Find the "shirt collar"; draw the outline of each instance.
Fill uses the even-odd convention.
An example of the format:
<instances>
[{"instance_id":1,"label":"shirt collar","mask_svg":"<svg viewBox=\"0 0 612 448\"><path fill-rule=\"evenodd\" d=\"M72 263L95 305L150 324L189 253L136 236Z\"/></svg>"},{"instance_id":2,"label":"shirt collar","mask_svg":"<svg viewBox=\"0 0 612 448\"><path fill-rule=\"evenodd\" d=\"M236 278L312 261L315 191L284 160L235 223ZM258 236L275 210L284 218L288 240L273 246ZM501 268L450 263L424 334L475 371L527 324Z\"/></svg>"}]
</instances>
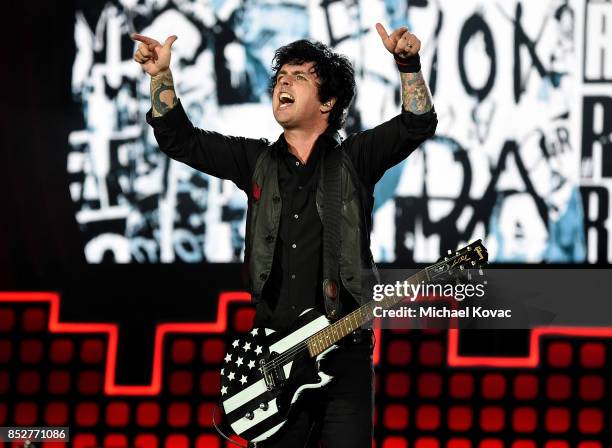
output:
<instances>
[{"instance_id":1,"label":"shirt collar","mask_svg":"<svg viewBox=\"0 0 612 448\"><path fill-rule=\"evenodd\" d=\"M328 126L324 132L318 137L315 143L315 147L320 144L324 144L326 148L333 147L337 145L341 144L342 140L341 136L337 131L332 128ZM277 140L281 153L288 153L288 146L284 134L282 132Z\"/></svg>"}]
</instances>

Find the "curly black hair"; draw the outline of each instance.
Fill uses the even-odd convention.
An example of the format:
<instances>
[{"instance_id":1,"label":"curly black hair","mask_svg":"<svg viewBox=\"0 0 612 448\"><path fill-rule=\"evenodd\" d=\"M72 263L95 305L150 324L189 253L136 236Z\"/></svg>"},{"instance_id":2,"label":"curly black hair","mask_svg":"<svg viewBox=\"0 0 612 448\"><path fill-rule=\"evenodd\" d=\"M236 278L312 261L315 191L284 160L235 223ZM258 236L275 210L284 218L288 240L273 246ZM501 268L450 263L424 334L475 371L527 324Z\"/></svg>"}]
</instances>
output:
<instances>
[{"instance_id":1,"label":"curly black hair","mask_svg":"<svg viewBox=\"0 0 612 448\"><path fill-rule=\"evenodd\" d=\"M349 107L355 95L355 85L354 70L348 58L335 52L327 46L320 42L302 39L284 46L276 50L272 63L272 69L273 75L270 80L270 92L272 92L276 84L277 75L283 65L287 64L298 65L308 62L314 62L313 68L319 79L318 95L321 102L325 102L332 98L337 98L334 106L329 115L328 124L333 130L338 130L343 127Z\"/></svg>"}]
</instances>

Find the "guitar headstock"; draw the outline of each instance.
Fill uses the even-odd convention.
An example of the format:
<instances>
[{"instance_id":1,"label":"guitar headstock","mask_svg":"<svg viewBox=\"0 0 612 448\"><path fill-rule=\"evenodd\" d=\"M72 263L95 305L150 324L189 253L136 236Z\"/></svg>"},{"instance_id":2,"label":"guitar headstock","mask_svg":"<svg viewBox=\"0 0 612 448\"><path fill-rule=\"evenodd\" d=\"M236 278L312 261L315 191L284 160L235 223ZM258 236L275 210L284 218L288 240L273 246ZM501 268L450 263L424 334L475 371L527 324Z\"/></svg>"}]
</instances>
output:
<instances>
[{"instance_id":1,"label":"guitar headstock","mask_svg":"<svg viewBox=\"0 0 612 448\"><path fill-rule=\"evenodd\" d=\"M482 271L482 267L486 265L488 261L488 253L482 242L483 241L479 239L454 252L450 251L446 256L442 258L435 264L427 268L428 273L431 279L441 280L445 278L452 278L464 271L468 272L477 269L480 275L483 275Z\"/></svg>"}]
</instances>

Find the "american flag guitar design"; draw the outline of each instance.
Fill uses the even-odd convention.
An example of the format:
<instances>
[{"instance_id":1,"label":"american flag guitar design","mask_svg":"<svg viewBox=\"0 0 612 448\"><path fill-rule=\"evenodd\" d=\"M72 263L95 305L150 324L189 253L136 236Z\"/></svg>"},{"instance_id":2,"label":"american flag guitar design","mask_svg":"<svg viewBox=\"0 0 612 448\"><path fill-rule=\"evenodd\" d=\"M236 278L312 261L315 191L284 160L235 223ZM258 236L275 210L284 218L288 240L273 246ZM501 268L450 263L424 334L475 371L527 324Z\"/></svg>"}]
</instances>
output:
<instances>
[{"instance_id":1,"label":"american flag guitar design","mask_svg":"<svg viewBox=\"0 0 612 448\"><path fill-rule=\"evenodd\" d=\"M404 296L387 297L381 301L367 303L351 313L333 323L314 309L308 309L301 314L289 332L282 334L266 328L255 328L249 333L235 339L226 355L221 371L221 402L229 424L236 434L251 442L259 442L267 439L280 430L287 420L291 406L305 390L322 387L331 381L332 377L319 369L321 359L337 347L335 343L372 319L374 306L390 308L402 301ZM489 257L482 241L478 240L406 280L412 283L433 282L459 271L483 266Z\"/></svg>"}]
</instances>

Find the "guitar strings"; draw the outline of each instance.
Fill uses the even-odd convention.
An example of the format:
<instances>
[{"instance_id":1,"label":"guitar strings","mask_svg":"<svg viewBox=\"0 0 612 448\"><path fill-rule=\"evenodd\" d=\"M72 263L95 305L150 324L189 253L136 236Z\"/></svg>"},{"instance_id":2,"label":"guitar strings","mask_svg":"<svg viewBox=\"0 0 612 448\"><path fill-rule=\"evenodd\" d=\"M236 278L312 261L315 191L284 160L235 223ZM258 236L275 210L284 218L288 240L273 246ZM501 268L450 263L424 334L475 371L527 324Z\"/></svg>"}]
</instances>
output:
<instances>
[{"instance_id":1,"label":"guitar strings","mask_svg":"<svg viewBox=\"0 0 612 448\"><path fill-rule=\"evenodd\" d=\"M343 320L347 320L352 316L358 313L361 314L361 308L369 304L366 304L359 308L358 308L346 316L340 321L322 329L308 338L304 341L300 342L290 349L285 352L277 358L274 359L268 362L263 365L264 368L268 368L271 366L275 367L279 364L284 364L288 359L292 357L297 353L302 350L307 346L307 341L318 336L325 331L333 333L329 329L336 325ZM333 342L336 342L342 338L338 338ZM334 344L332 343L330 346ZM337 338L337 332L336 335Z\"/></svg>"},{"instance_id":2,"label":"guitar strings","mask_svg":"<svg viewBox=\"0 0 612 448\"><path fill-rule=\"evenodd\" d=\"M285 352L277 358L276 357L262 366L268 368L270 364L275 366L280 363L284 364L288 358L295 357L293 356L302 350L307 347L307 344L310 339L317 336L330 327L325 327L305 340L297 344Z\"/></svg>"},{"instance_id":3,"label":"guitar strings","mask_svg":"<svg viewBox=\"0 0 612 448\"><path fill-rule=\"evenodd\" d=\"M333 326L323 328L305 340L297 344L285 352L277 358L270 361L263 365L266 369L270 365L276 365L280 363L284 363L288 358L292 357L297 353L307 347L307 341L319 335L325 331L329 331L329 327L330 328L337 324L337 323L331 325ZM342 320L347 319L354 314L360 311L360 307L343 318ZM335 342L341 339L342 338L338 338Z\"/></svg>"},{"instance_id":4,"label":"guitar strings","mask_svg":"<svg viewBox=\"0 0 612 448\"><path fill-rule=\"evenodd\" d=\"M300 342L290 349L285 352L277 358L274 359L264 364L263 367L267 368L271 365L275 367L279 364L284 364L288 359L292 357L297 353L302 350L307 346L307 341L314 337L318 336L325 331L332 333L329 329L338 324L343 320L347 320L354 315L358 313L361 314L361 309L369 304L366 304L359 308L358 308L343 318L342 320L335 323L328 327L323 328L316 333L311 336L304 341ZM341 339L343 337L337 338L337 332L336 337L334 343ZM326 347L329 348L333 343Z\"/></svg>"},{"instance_id":5,"label":"guitar strings","mask_svg":"<svg viewBox=\"0 0 612 448\"><path fill-rule=\"evenodd\" d=\"M280 363L285 363L287 359L291 357L296 353L306 348L307 344L309 340L318 336L325 331L331 333L334 340L334 342L327 347L321 353L348 334L338 337L338 332L329 330L336 325L340 327L339 323L343 320L348 320L354 316L352 315L360 314L361 319L362 318L361 314L362 308L370 304L368 303L346 315L342 320L320 330L305 340L295 345L295 346L288 350L278 357L266 363L263 367L267 367L270 365L276 365ZM341 328L339 332L343 332Z\"/></svg>"},{"instance_id":6,"label":"guitar strings","mask_svg":"<svg viewBox=\"0 0 612 448\"><path fill-rule=\"evenodd\" d=\"M361 318L361 309L369 304L369 303L358 308L345 316L344 318L328 327L323 328L316 333L311 336L304 341L300 342L290 349L285 352L277 358L274 359L264 364L263 367L266 368L272 365L276 366L280 363L284 363L291 357L296 353L304 349L307 345L307 341L318 336L325 331L332 333L332 339L335 332L336 336L334 343L341 339L349 333L339 338L337 336L337 332L329 330L331 328L337 325L340 326L339 323L344 320L349 320L353 315L360 314ZM326 347L329 348L333 343Z\"/></svg>"}]
</instances>

